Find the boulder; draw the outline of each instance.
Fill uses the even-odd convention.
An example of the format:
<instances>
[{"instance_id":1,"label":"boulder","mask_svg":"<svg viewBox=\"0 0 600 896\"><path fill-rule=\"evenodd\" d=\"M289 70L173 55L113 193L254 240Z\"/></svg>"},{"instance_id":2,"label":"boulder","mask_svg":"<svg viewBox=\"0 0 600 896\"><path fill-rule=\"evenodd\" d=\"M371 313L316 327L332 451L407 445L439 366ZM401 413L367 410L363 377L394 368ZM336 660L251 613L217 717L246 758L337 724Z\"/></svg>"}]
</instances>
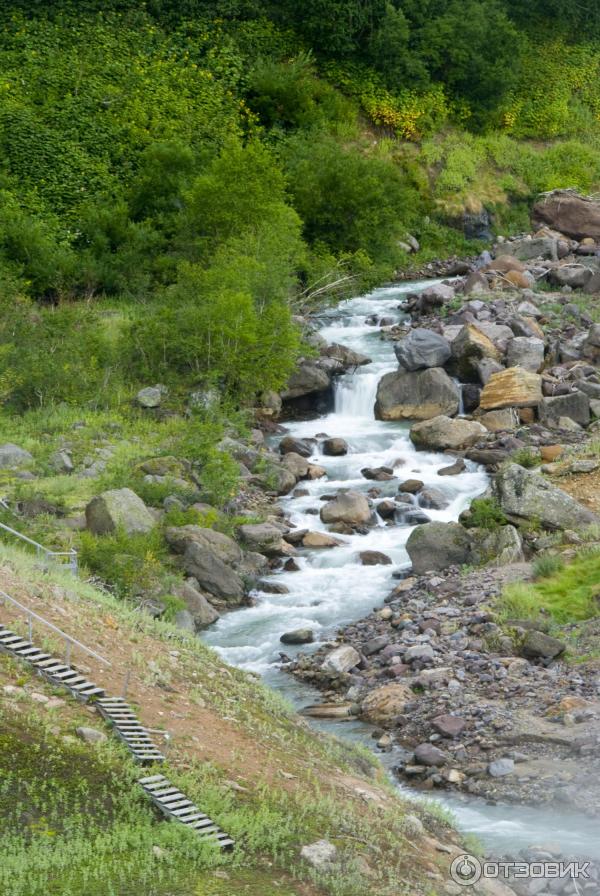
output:
<instances>
[{"instance_id":1,"label":"boulder","mask_svg":"<svg viewBox=\"0 0 600 896\"><path fill-rule=\"evenodd\" d=\"M442 368L431 368L426 370L411 372L406 371L386 373L378 385L375 412L376 420L400 420L407 419L426 420L441 414L452 415L458 413L459 401L459 389Z\"/></svg>"},{"instance_id":2,"label":"boulder","mask_svg":"<svg viewBox=\"0 0 600 896\"><path fill-rule=\"evenodd\" d=\"M335 845L326 840L319 840L312 844L303 846L300 853L302 858L318 871L327 871L336 862L338 852Z\"/></svg>"},{"instance_id":3,"label":"boulder","mask_svg":"<svg viewBox=\"0 0 600 896\"><path fill-rule=\"evenodd\" d=\"M366 467L361 469L361 474L367 479L381 482L393 480L395 478L394 473L392 468L383 466L375 468Z\"/></svg>"},{"instance_id":4,"label":"boulder","mask_svg":"<svg viewBox=\"0 0 600 896\"><path fill-rule=\"evenodd\" d=\"M284 401L315 393L323 392L329 389L331 385L330 376L313 362L309 361L302 361L290 377L286 388L281 394L282 400Z\"/></svg>"},{"instance_id":5,"label":"boulder","mask_svg":"<svg viewBox=\"0 0 600 896\"><path fill-rule=\"evenodd\" d=\"M416 447L425 450L453 450L472 447L486 435L487 431L481 423L460 418L454 419L441 415L429 420L414 424L411 428L410 435L411 440Z\"/></svg>"},{"instance_id":6,"label":"boulder","mask_svg":"<svg viewBox=\"0 0 600 896\"><path fill-rule=\"evenodd\" d=\"M452 364L462 381L477 378L477 364L484 358L490 359L499 362L501 358L501 354L492 341L482 330L472 324L466 324L460 331L457 336L452 342Z\"/></svg>"},{"instance_id":7,"label":"boulder","mask_svg":"<svg viewBox=\"0 0 600 896\"><path fill-rule=\"evenodd\" d=\"M441 307L446 303L452 301L455 295L455 290L452 286L441 283L426 288L421 294L419 303L421 310L426 310Z\"/></svg>"},{"instance_id":8,"label":"boulder","mask_svg":"<svg viewBox=\"0 0 600 896\"><path fill-rule=\"evenodd\" d=\"M146 409L153 409L160 406L165 390L164 386L157 385L143 388L144 389L139 390L136 396L136 401L139 406Z\"/></svg>"},{"instance_id":9,"label":"boulder","mask_svg":"<svg viewBox=\"0 0 600 896\"><path fill-rule=\"evenodd\" d=\"M566 648L565 643L540 631L528 630L525 635L521 645L521 651L524 657L535 659L552 659L558 656L564 652Z\"/></svg>"},{"instance_id":10,"label":"boulder","mask_svg":"<svg viewBox=\"0 0 600 896\"><path fill-rule=\"evenodd\" d=\"M279 444L279 448L280 454L284 455L288 453L293 453L305 458L310 457L314 451L314 444L310 441L297 438L290 436L285 436Z\"/></svg>"},{"instance_id":11,"label":"boulder","mask_svg":"<svg viewBox=\"0 0 600 896\"><path fill-rule=\"evenodd\" d=\"M288 645L299 645L311 643L314 641L314 632L310 629L298 629L282 634L280 638L281 643Z\"/></svg>"},{"instance_id":12,"label":"boulder","mask_svg":"<svg viewBox=\"0 0 600 896\"><path fill-rule=\"evenodd\" d=\"M469 534L459 523L430 522L423 525L417 526L411 533L406 544L406 549L412 564L414 573L418 575L431 571L445 570L450 565L462 565L470 561L471 551Z\"/></svg>"},{"instance_id":13,"label":"boulder","mask_svg":"<svg viewBox=\"0 0 600 896\"><path fill-rule=\"evenodd\" d=\"M449 465L438 470L437 473L438 476L451 476L458 475L462 473L466 470L466 466L465 462L462 458L458 458L453 464Z\"/></svg>"},{"instance_id":14,"label":"boulder","mask_svg":"<svg viewBox=\"0 0 600 896\"><path fill-rule=\"evenodd\" d=\"M514 760L511 758L500 758L489 763L488 770L489 775L493 777L502 777L513 773L515 764Z\"/></svg>"},{"instance_id":15,"label":"boulder","mask_svg":"<svg viewBox=\"0 0 600 896\"><path fill-rule=\"evenodd\" d=\"M281 554L283 550L283 543L282 532L279 527L267 522L262 523L250 524L242 524L237 530L240 537L244 544L251 550L270 556L276 556Z\"/></svg>"},{"instance_id":16,"label":"boulder","mask_svg":"<svg viewBox=\"0 0 600 896\"><path fill-rule=\"evenodd\" d=\"M382 552L371 550L360 552L360 558L362 566L390 565L392 562L391 558Z\"/></svg>"},{"instance_id":17,"label":"boulder","mask_svg":"<svg viewBox=\"0 0 600 896\"><path fill-rule=\"evenodd\" d=\"M524 408L537 406L542 399L542 380L541 376L519 367L511 367L500 372L493 374L483 388L480 400L480 407L484 410L490 410L511 407Z\"/></svg>"},{"instance_id":18,"label":"boulder","mask_svg":"<svg viewBox=\"0 0 600 896\"><path fill-rule=\"evenodd\" d=\"M414 759L417 764L429 767L443 766L448 761L448 757L446 753L430 743L422 743L415 748L414 753Z\"/></svg>"},{"instance_id":19,"label":"boulder","mask_svg":"<svg viewBox=\"0 0 600 896\"><path fill-rule=\"evenodd\" d=\"M519 417L517 412L513 407L503 409L485 412L477 417L478 421L490 432L513 431L519 426Z\"/></svg>"},{"instance_id":20,"label":"boulder","mask_svg":"<svg viewBox=\"0 0 600 896\"><path fill-rule=\"evenodd\" d=\"M418 502L421 507L428 509L434 509L439 510L444 509L448 506L450 502L446 493L439 489L431 486L427 486L419 493Z\"/></svg>"},{"instance_id":21,"label":"boulder","mask_svg":"<svg viewBox=\"0 0 600 896\"><path fill-rule=\"evenodd\" d=\"M294 452L289 452L284 454L281 464L284 468L294 475L295 479L298 480L308 478L309 472L311 466L305 458Z\"/></svg>"},{"instance_id":22,"label":"boulder","mask_svg":"<svg viewBox=\"0 0 600 896\"><path fill-rule=\"evenodd\" d=\"M575 529L599 522L597 517L567 494L549 483L542 475L531 472L516 464L510 464L498 473L492 486L494 494L507 517L515 523L525 523L533 520L540 523L543 527L552 530Z\"/></svg>"},{"instance_id":23,"label":"boulder","mask_svg":"<svg viewBox=\"0 0 600 896\"><path fill-rule=\"evenodd\" d=\"M128 535L148 533L155 527L156 521L142 500L132 489L124 488L105 491L91 500L85 508L86 523L87 529L97 535L109 534L120 528L124 530Z\"/></svg>"},{"instance_id":24,"label":"boulder","mask_svg":"<svg viewBox=\"0 0 600 896\"><path fill-rule=\"evenodd\" d=\"M346 492L342 492L334 499L325 503L320 512L321 520L325 523L345 523L349 525L364 525L370 523L372 512L368 500L363 494L351 490Z\"/></svg>"},{"instance_id":25,"label":"boulder","mask_svg":"<svg viewBox=\"0 0 600 896\"><path fill-rule=\"evenodd\" d=\"M108 739L106 733L97 729L84 726L76 727L76 733L78 737L86 743L94 745L106 742Z\"/></svg>"},{"instance_id":26,"label":"boulder","mask_svg":"<svg viewBox=\"0 0 600 896\"><path fill-rule=\"evenodd\" d=\"M569 190L556 190L541 198L533 207L533 218L537 225L545 224L565 235L573 239L580 240L587 237L600 242L600 201L593 199L589 199Z\"/></svg>"},{"instance_id":27,"label":"boulder","mask_svg":"<svg viewBox=\"0 0 600 896\"><path fill-rule=\"evenodd\" d=\"M186 548L183 558L183 567L186 573L194 577L198 582L201 589L214 597L217 601L230 606L236 606L241 604L245 596L245 587L243 577L228 565L212 550L198 542L190 542Z\"/></svg>"},{"instance_id":28,"label":"boulder","mask_svg":"<svg viewBox=\"0 0 600 896\"><path fill-rule=\"evenodd\" d=\"M268 492L274 492L278 495L284 495L289 493L295 486L297 481L295 475L281 463L270 459L265 462L264 467L260 474L254 476L254 481L263 489Z\"/></svg>"},{"instance_id":29,"label":"boulder","mask_svg":"<svg viewBox=\"0 0 600 896\"><path fill-rule=\"evenodd\" d=\"M522 261L528 261L538 258L550 260L556 257L557 253L556 241L548 237L539 237L537 238L527 238L511 241L510 248L513 256Z\"/></svg>"},{"instance_id":30,"label":"boulder","mask_svg":"<svg viewBox=\"0 0 600 896\"><path fill-rule=\"evenodd\" d=\"M187 580L175 591L176 595L182 598L186 604L186 608L193 618L195 627L197 630L205 628L215 622L219 617L218 611L211 605L206 596L199 591L193 584L194 580Z\"/></svg>"},{"instance_id":31,"label":"boulder","mask_svg":"<svg viewBox=\"0 0 600 896\"><path fill-rule=\"evenodd\" d=\"M590 398L580 390L569 394L543 398L539 405L539 421L547 425L558 424L561 417L566 417L583 426L587 426L590 421Z\"/></svg>"},{"instance_id":32,"label":"boulder","mask_svg":"<svg viewBox=\"0 0 600 896\"><path fill-rule=\"evenodd\" d=\"M516 367L536 373L540 371L544 363L545 345L543 340L536 337L521 337L517 336L510 340L507 347L506 362L507 367Z\"/></svg>"},{"instance_id":33,"label":"boulder","mask_svg":"<svg viewBox=\"0 0 600 896\"><path fill-rule=\"evenodd\" d=\"M482 385L486 385L492 375L503 371L504 367L497 361L491 358L484 358L479 361L475 365L478 377Z\"/></svg>"},{"instance_id":34,"label":"boulder","mask_svg":"<svg viewBox=\"0 0 600 896\"><path fill-rule=\"evenodd\" d=\"M573 289L578 289L585 288L588 282L592 279L593 271L583 264L567 264L560 267L552 269L549 276L551 283L562 288L567 286Z\"/></svg>"},{"instance_id":35,"label":"boulder","mask_svg":"<svg viewBox=\"0 0 600 896\"><path fill-rule=\"evenodd\" d=\"M523 543L518 531L513 525L507 525L494 530L470 530L473 538L472 547L472 556L473 562L498 567L502 567L524 561Z\"/></svg>"},{"instance_id":36,"label":"boulder","mask_svg":"<svg viewBox=\"0 0 600 896\"><path fill-rule=\"evenodd\" d=\"M192 633L196 633L196 627L194 618L190 612L186 609L181 609L175 613L173 621L174 625L180 630Z\"/></svg>"},{"instance_id":37,"label":"boulder","mask_svg":"<svg viewBox=\"0 0 600 896\"><path fill-rule=\"evenodd\" d=\"M348 443L342 438L337 437L333 438L328 438L323 442L322 447L323 454L327 456L345 456L348 452Z\"/></svg>"},{"instance_id":38,"label":"boulder","mask_svg":"<svg viewBox=\"0 0 600 896\"><path fill-rule=\"evenodd\" d=\"M346 543L342 540L334 537L323 532L309 531L302 537L302 547L314 549L331 548L339 546Z\"/></svg>"},{"instance_id":39,"label":"boulder","mask_svg":"<svg viewBox=\"0 0 600 896\"><path fill-rule=\"evenodd\" d=\"M361 716L370 722L376 724L384 724L393 722L395 718L403 713L407 702L414 699L414 694L407 685L396 683L389 683L376 688L368 694L361 704Z\"/></svg>"},{"instance_id":40,"label":"boulder","mask_svg":"<svg viewBox=\"0 0 600 896\"><path fill-rule=\"evenodd\" d=\"M33 456L26 450L12 443L7 443L0 446L0 468L17 468L33 464L34 460Z\"/></svg>"},{"instance_id":41,"label":"boulder","mask_svg":"<svg viewBox=\"0 0 600 896\"><path fill-rule=\"evenodd\" d=\"M337 343L334 343L321 349L321 356L336 360L342 365L344 369L351 369L371 363L371 359L365 355L355 351L348 347Z\"/></svg>"},{"instance_id":42,"label":"boulder","mask_svg":"<svg viewBox=\"0 0 600 896\"><path fill-rule=\"evenodd\" d=\"M484 274L477 271L470 274L466 279L463 290L465 296L476 295L482 295L488 293L490 289L487 279Z\"/></svg>"},{"instance_id":43,"label":"boulder","mask_svg":"<svg viewBox=\"0 0 600 896\"><path fill-rule=\"evenodd\" d=\"M408 336L395 344L394 349L400 367L408 371L415 371L420 369L442 367L450 357L451 353L450 345L444 337L433 331L420 328L411 331Z\"/></svg>"},{"instance_id":44,"label":"boulder","mask_svg":"<svg viewBox=\"0 0 600 896\"><path fill-rule=\"evenodd\" d=\"M360 655L357 650L350 645L343 645L328 653L322 664L322 669L342 674L350 671L360 663L361 659Z\"/></svg>"},{"instance_id":45,"label":"boulder","mask_svg":"<svg viewBox=\"0 0 600 896\"><path fill-rule=\"evenodd\" d=\"M57 450L49 457L49 465L56 473L63 474L70 474L75 470L72 458L69 452L65 450Z\"/></svg>"},{"instance_id":46,"label":"boulder","mask_svg":"<svg viewBox=\"0 0 600 896\"><path fill-rule=\"evenodd\" d=\"M220 560L229 565L236 567L242 562L243 556L242 551L236 541L223 533L196 525L186 525L179 527L170 527L166 529L165 538L170 547L175 553L184 554L190 544L199 544L217 555Z\"/></svg>"}]
</instances>

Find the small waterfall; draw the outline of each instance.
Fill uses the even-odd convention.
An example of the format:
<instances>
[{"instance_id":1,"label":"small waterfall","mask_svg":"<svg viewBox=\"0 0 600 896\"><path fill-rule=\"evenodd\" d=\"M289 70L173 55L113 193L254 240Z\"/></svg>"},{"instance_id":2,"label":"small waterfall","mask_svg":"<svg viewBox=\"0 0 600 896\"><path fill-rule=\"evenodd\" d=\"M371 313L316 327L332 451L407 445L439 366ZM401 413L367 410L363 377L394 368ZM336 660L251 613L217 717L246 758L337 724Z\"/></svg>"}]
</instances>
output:
<instances>
[{"instance_id":1,"label":"small waterfall","mask_svg":"<svg viewBox=\"0 0 600 896\"><path fill-rule=\"evenodd\" d=\"M334 401L335 413L345 417L355 417L373 419L373 412L380 374L364 372L359 375L348 374L338 378L335 384Z\"/></svg>"}]
</instances>

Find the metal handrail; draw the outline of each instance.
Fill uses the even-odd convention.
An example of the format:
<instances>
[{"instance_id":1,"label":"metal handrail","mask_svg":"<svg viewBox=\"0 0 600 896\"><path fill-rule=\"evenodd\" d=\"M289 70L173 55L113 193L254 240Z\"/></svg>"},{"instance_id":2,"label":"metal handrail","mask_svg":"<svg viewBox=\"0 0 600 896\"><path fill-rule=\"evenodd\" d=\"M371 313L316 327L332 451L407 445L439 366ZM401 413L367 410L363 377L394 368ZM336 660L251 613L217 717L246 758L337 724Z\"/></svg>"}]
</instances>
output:
<instances>
[{"instance_id":1,"label":"metal handrail","mask_svg":"<svg viewBox=\"0 0 600 896\"><path fill-rule=\"evenodd\" d=\"M59 628L5 592L0 589L0 597L3 601L7 600L24 612L28 618L29 641L32 641L32 623L34 619L46 626L61 637L65 642L65 662L69 665L71 646L75 646L87 654L93 657L105 665L111 667L111 662L63 631Z\"/></svg>"},{"instance_id":2,"label":"metal handrail","mask_svg":"<svg viewBox=\"0 0 600 896\"><path fill-rule=\"evenodd\" d=\"M78 556L77 551L73 548L67 551L53 551L20 532L0 522L0 528L8 532L12 535L35 547L38 553L42 552L50 557L59 557L66 556L70 558L69 566L75 575L78 571Z\"/></svg>"}]
</instances>

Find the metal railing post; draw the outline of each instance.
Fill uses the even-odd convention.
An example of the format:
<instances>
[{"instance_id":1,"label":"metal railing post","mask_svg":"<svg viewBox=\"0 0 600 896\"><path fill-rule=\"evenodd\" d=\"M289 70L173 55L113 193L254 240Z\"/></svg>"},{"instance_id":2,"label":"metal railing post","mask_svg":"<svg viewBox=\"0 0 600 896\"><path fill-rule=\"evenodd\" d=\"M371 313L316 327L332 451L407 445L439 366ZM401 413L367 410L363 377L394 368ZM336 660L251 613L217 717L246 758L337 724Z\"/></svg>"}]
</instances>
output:
<instances>
[{"instance_id":1,"label":"metal railing post","mask_svg":"<svg viewBox=\"0 0 600 896\"><path fill-rule=\"evenodd\" d=\"M70 666L71 652L71 642L68 637L65 637L65 665Z\"/></svg>"},{"instance_id":2,"label":"metal railing post","mask_svg":"<svg viewBox=\"0 0 600 896\"><path fill-rule=\"evenodd\" d=\"M32 641L32 617L31 613L29 613L28 618L28 639L31 644Z\"/></svg>"}]
</instances>

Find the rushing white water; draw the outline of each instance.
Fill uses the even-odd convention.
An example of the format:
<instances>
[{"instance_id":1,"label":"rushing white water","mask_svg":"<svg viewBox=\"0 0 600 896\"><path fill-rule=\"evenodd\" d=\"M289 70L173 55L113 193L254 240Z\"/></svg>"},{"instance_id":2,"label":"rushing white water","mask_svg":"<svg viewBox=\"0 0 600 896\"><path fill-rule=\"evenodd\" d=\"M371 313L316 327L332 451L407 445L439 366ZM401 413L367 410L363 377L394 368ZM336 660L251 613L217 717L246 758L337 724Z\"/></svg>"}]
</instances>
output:
<instances>
[{"instance_id":1,"label":"rushing white water","mask_svg":"<svg viewBox=\"0 0 600 896\"><path fill-rule=\"evenodd\" d=\"M321 496L345 488L366 492L375 485L383 496L395 494L402 478L417 478L447 494L448 506L443 510L426 510L432 520L453 521L487 485L487 475L470 461L462 475L440 478L437 471L451 462L447 455L415 451L408 436L409 425L376 421L373 412L378 381L385 373L398 368L391 342L382 339L379 329L365 322L373 314L401 320L403 315L399 305L405 294L424 287L420 282L379 289L346 302L324 317L320 333L329 342L339 342L369 356L373 362L336 380L334 412L316 419L288 424L289 433L298 437L313 437L319 434L342 437L350 444L347 456L326 458L316 451L312 459L327 470L326 478L301 484L308 495L281 499L292 527L326 531L318 516ZM286 594L255 593L256 605L223 616L203 637L227 662L261 674L268 683L302 706L315 700L314 693L279 670L281 633L298 628L311 628L315 634L315 646L330 637L336 628L362 617L384 602L393 585L392 572L409 566L405 545L412 528L403 525L387 526L381 522L365 535L343 536L344 545L330 550L298 552L298 572L281 572L270 578L290 589ZM542 810L487 805L480 801L464 802L458 799L442 799L453 810L461 828L479 834L485 843L498 849L526 846L541 840L564 843L566 849L597 855L600 851L593 836L593 823L584 817L561 813L562 822ZM388 483L374 483L361 476L362 467L392 466L398 478ZM359 723L320 725L340 736L364 739L369 730ZM358 554L367 549L382 551L394 561L392 566L362 566ZM294 654L295 648L285 647L286 654Z\"/></svg>"}]
</instances>

